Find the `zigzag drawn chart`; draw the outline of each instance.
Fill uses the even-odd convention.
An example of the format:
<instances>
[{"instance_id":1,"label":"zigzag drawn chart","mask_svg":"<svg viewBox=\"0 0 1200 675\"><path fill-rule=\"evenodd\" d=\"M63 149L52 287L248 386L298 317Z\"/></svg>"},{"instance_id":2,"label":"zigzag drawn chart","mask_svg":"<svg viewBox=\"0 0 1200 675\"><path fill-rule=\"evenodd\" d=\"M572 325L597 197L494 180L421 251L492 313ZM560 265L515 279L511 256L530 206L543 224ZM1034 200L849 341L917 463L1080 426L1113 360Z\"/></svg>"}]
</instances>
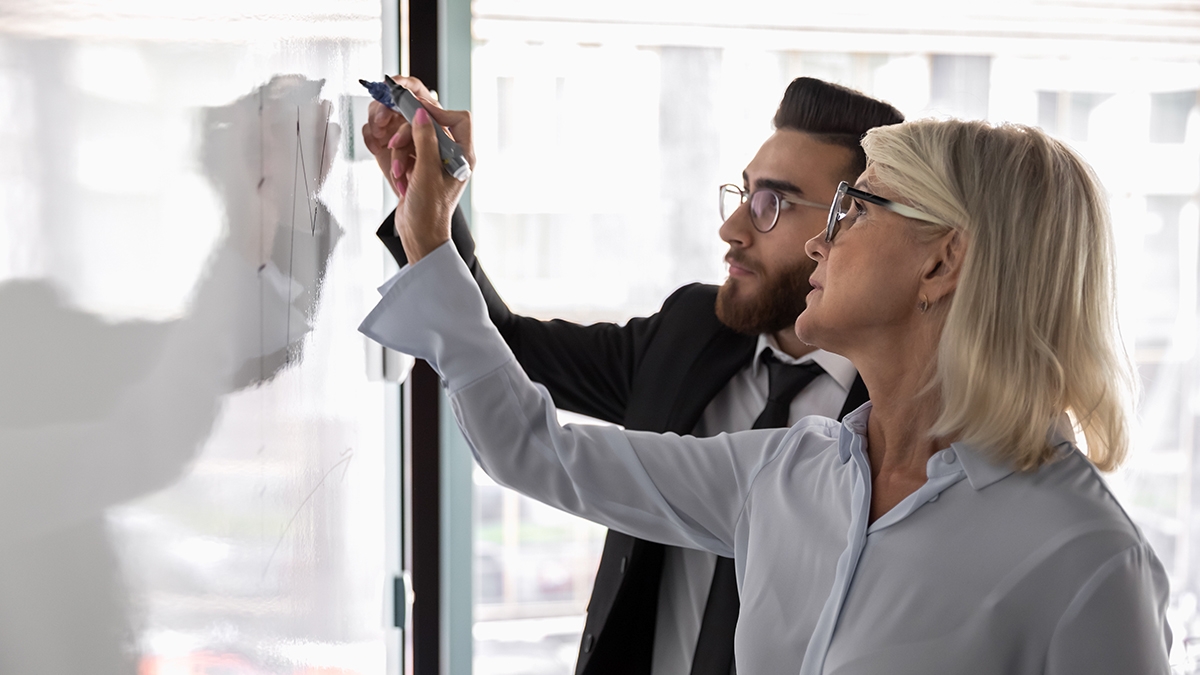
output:
<instances>
[{"instance_id":1,"label":"zigzag drawn chart","mask_svg":"<svg viewBox=\"0 0 1200 675\"><path fill-rule=\"evenodd\" d=\"M248 258L257 259L259 324L247 337L257 355L242 366L237 377L241 384L261 384L272 379L285 368L303 358L303 346L317 312L328 261L343 231L318 196L336 153L340 127L331 120L333 104L319 96L325 82L296 75L280 75L227 106L205 110L205 167L225 203L230 240Z\"/></svg>"},{"instance_id":2,"label":"zigzag drawn chart","mask_svg":"<svg viewBox=\"0 0 1200 675\"><path fill-rule=\"evenodd\" d=\"M302 176L305 196L306 212L309 217L311 237L316 238L318 206L314 204L304 156L303 137L301 131L300 109L297 105L296 116L296 167L293 172L293 205L290 232L290 243L287 274L290 279L293 275L295 256L296 211L295 204L299 192L296 183ZM326 151L328 144L329 116L327 112L324 127L322 131L321 156L317 165L320 171L325 165ZM289 312L286 331L287 343L291 346L291 316ZM288 305L292 304L291 287L289 286ZM318 181L322 180L324 175L318 175Z\"/></svg>"}]
</instances>

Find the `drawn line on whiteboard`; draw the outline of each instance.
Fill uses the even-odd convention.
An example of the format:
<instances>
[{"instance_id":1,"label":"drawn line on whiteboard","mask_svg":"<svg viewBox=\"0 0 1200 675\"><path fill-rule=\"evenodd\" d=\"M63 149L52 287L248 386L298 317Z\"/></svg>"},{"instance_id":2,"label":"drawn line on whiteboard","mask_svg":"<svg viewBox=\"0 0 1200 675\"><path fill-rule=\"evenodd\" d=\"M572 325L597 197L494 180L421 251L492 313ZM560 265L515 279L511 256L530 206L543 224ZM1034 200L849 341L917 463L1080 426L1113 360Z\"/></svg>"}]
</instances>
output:
<instances>
[{"instance_id":1,"label":"drawn line on whiteboard","mask_svg":"<svg viewBox=\"0 0 1200 675\"><path fill-rule=\"evenodd\" d=\"M300 127L300 111L297 107L297 143L300 165L304 182L306 201L306 209L310 209L308 214L310 221L311 234L315 236L319 205L314 196L311 189L311 182L307 175L307 163L304 157L303 142ZM322 147L319 162L317 166L318 176L324 168L324 162L328 143L330 116L327 111L323 135Z\"/></svg>"},{"instance_id":2,"label":"drawn line on whiteboard","mask_svg":"<svg viewBox=\"0 0 1200 675\"><path fill-rule=\"evenodd\" d=\"M291 218L290 246L288 268L288 278L293 279L295 233L296 227L296 199L298 195L297 184L302 176L305 191L306 205L306 214L309 218L311 235L315 237L319 204L315 203L307 173L307 163L304 156L303 141L301 130L301 109L297 105L295 166L292 198L293 206ZM327 111L324 129L320 162L317 168L318 177L323 168L329 133L330 116ZM286 310L287 321L286 328L286 344L287 354L285 359L290 362L291 352L290 326L291 312ZM291 284L289 285L287 306L290 310L293 301Z\"/></svg>"},{"instance_id":3,"label":"drawn line on whiteboard","mask_svg":"<svg viewBox=\"0 0 1200 675\"><path fill-rule=\"evenodd\" d=\"M320 172L324 171L324 163L329 133L328 134L331 114L327 110L326 115L326 121L323 136L322 148L319 163L317 167L318 176L321 176ZM318 205L313 204L311 222L312 235L315 237L315 232L317 220Z\"/></svg>"},{"instance_id":4,"label":"drawn line on whiteboard","mask_svg":"<svg viewBox=\"0 0 1200 675\"><path fill-rule=\"evenodd\" d=\"M259 153L260 177L256 188L258 212L259 250L259 260L263 260L265 255L265 242L264 211L262 201L262 188L265 182L263 110L263 88L260 86L258 94L259 138ZM259 297L259 357L260 382L265 381L265 360L261 356L265 350L266 317L265 304L265 286L262 274L266 266L264 262L258 267Z\"/></svg>"},{"instance_id":5,"label":"drawn line on whiteboard","mask_svg":"<svg viewBox=\"0 0 1200 675\"><path fill-rule=\"evenodd\" d=\"M328 469L297 508L283 529L277 542L264 568L262 578L265 579L270 567L290 529L300 514L322 486L330 475L340 466L346 465L342 475L344 481L351 460L355 454L353 448L347 448L342 454L341 458Z\"/></svg>"},{"instance_id":6,"label":"drawn line on whiteboard","mask_svg":"<svg viewBox=\"0 0 1200 675\"><path fill-rule=\"evenodd\" d=\"M299 107L297 107L297 141L299 161L304 183L306 202L306 215L309 217L313 232L315 236L315 214L308 212L311 205L311 195L309 187L310 183L307 174L307 168L304 156L303 143L300 127L300 116ZM293 229L295 224L293 219ZM293 200L296 198L294 193Z\"/></svg>"},{"instance_id":7,"label":"drawn line on whiteboard","mask_svg":"<svg viewBox=\"0 0 1200 675\"><path fill-rule=\"evenodd\" d=\"M297 105L296 135L297 139L297 148L295 153L294 178L292 197L292 213L290 221L290 245L288 271L288 278L290 282L293 278L295 231L295 220L297 188L300 173L298 165L302 166L302 141L300 133L300 109ZM293 283L289 283L287 303L284 309L286 320L285 362L290 362L291 354L290 325ZM307 184L305 188L307 200Z\"/></svg>"}]
</instances>

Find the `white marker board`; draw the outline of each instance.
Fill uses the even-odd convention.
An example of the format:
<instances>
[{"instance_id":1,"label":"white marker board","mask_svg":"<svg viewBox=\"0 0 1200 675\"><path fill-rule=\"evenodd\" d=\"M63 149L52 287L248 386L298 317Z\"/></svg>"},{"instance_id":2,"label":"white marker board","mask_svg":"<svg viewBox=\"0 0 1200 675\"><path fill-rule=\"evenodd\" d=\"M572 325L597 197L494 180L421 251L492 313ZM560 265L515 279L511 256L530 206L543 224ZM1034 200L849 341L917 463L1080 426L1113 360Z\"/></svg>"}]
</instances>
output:
<instances>
[{"instance_id":1,"label":"white marker board","mask_svg":"<svg viewBox=\"0 0 1200 675\"><path fill-rule=\"evenodd\" d=\"M397 637L384 626L384 597L391 571L385 546L385 386L367 381L365 343L355 330L383 276L383 257L372 237L384 200L374 163L355 156L357 78L381 72L379 3L182 3L96 2L7 2L0 16L0 264L0 673L384 673Z\"/></svg>"}]
</instances>

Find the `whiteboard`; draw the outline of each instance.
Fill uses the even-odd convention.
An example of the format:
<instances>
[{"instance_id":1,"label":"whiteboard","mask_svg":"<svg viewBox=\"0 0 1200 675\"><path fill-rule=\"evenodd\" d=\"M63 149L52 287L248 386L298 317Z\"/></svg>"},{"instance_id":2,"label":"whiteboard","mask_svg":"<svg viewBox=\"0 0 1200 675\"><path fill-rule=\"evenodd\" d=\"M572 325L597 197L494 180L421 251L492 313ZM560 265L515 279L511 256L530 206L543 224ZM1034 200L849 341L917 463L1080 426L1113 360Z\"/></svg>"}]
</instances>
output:
<instances>
[{"instance_id":1,"label":"whiteboard","mask_svg":"<svg viewBox=\"0 0 1200 675\"><path fill-rule=\"evenodd\" d=\"M385 431L394 391L368 378L369 347L355 331L385 273L382 249L371 239L386 204L376 168L353 141L366 106L356 79L382 72L379 2L213 1L202 3L8 1L0 6L0 320L0 673L381 673L395 668L397 639L385 604L395 566L385 484L392 451Z\"/></svg>"}]
</instances>

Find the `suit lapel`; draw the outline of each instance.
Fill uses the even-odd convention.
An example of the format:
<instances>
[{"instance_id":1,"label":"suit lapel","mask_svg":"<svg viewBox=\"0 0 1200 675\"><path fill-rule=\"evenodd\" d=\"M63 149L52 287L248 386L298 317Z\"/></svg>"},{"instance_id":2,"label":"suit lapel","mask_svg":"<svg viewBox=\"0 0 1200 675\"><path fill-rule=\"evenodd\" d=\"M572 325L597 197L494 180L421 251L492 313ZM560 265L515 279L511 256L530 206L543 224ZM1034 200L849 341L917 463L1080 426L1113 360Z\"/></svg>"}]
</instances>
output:
<instances>
[{"instance_id":1,"label":"suit lapel","mask_svg":"<svg viewBox=\"0 0 1200 675\"><path fill-rule=\"evenodd\" d=\"M756 338L736 333L719 322L714 314L715 288L698 287L697 292L686 294L672 310L672 316L663 320L662 330L645 354L634 379L625 424L626 428L662 432L690 433L710 401L753 356Z\"/></svg>"},{"instance_id":2,"label":"suit lapel","mask_svg":"<svg viewBox=\"0 0 1200 675\"><path fill-rule=\"evenodd\" d=\"M753 357L756 338L736 333L728 329L717 332L683 375L666 420L667 428L678 433L692 433L707 406L738 372L749 364Z\"/></svg>"}]
</instances>

